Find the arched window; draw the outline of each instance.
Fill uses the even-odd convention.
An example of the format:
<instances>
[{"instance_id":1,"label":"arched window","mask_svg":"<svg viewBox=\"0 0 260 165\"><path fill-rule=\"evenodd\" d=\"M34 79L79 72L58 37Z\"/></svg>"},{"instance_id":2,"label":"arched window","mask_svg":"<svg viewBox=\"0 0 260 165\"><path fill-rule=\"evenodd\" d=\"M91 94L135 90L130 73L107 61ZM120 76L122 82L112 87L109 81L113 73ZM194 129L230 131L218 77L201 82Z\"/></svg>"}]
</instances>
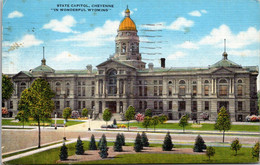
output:
<instances>
[{"instance_id":1,"label":"arched window","mask_svg":"<svg viewBox=\"0 0 260 165\"><path fill-rule=\"evenodd\" d=\"M169 81L168 84L172 84L172 81Z\"/></svg>"},{"instance_id":2,"label":"arched window","mask_svg":"<svg viewBox=\"0 0 260 165\"><path fill-rule=\"evenodd\" d=\"M210 82L207 80L205 80L204 83L207 84Z\"/></svg>"},{"instance_id":3,"label":"arched window","mask_svg":"<svg viewBox=\"0 0 260 165\"><path fill-rule=\"evenodd\" d=\"M132 43L130 47L130 51L132 52L135 51L135 47L133 43Z\"/></svg>"},{"instance_id":4,"label":"arched window","mask_svg":"<svg viewBox=\"0 0 260 165\"><path fill-rule=\"evenodd\" d=\"M116 95L117 93L117 78L116 74L117 76L117 71L114 69L113 69L109 71L108 74L108 95Z\"/></svg>"},{"instance_id":5,"label":"arched window","mask_svg":"<svg viewBox=\"0 0 260 165\"><path fill-rule=\"evenodd\" d=\"M126 44L124 42L122 45L122 50L121 48L122 53L125 53L126 51Z\"/></svg>"},{"instance_id":6,"label":"arched window","mask_svg":"<svg viewBox=\"0 0 260 165\"><path fill-rule=\"evenodd\" d=\"M146 111L147 107L147 101L144 101L144 108Z\"/></svg>"},{"instance_id":7,"label":"arched window","mask_svg":"<svg viewBox=\"0 0 260 165\"><path fill-rule=\"evenodd\" d=\"M26 83L25 82L21 82L20 87L20 93L22 93L22 91L26 89Z\"/></svg>"},{"instance_id":8,"label":"arched window","mask_svg":"<svg viewBox=\"0 0 260 165\"><path fill-rule=\"evenodd\" d=\"M182 81L179 81L179 94L180 96L184 96L186 92L186 88L185 84L186 84L184 80L180 80Z\"/></svg>"},{"instance_id":9,"label":"arched window","mask_svg":"<svg viewBox=\"0 0 260 165\"><path fill-rule=\"evenodd\" d=\"M66 95L69 96L70 94L70 83L68 81L66 84Z\"/></svg>"},{"instance_id":10,"label":"arched window","mask_svg":"<svg viewBox=\"0 0 260 165\"><path fill-rule=\"evenodd\" d=\"M123 94L124 86L124 81L121 79L119 82L119 93L122 94Z\"/></svg>"},{"instance_id":11,"label":"arched window","mask_svg":"<svg viewBox=\"0 0 260 165\"><path fill-rule=\"evenodd\" d=\"M241 83L242 83L244 82L240 79L236 82Z\"/></svg>"},{"instance_id":12,"label":"arched window","mask_svg":"<svg viewBox=\"0 0 260 165\"><path fill-rule=\"evenodd\" d=\"M242 86L243 81L240 79L236 82L238 82L237 89L237 96L242 96L243 94L243 84Z\"/></svg>"},{"instance_id":13,"label":"arched window","mask_svg":"<svg viewBox=\"0 0 260 165\"><path fill-rule=\"evenodd\" d=\"M139 108L141 111L142 107L142 101L139 101Z\"/></svg>"},{"instance_id":14,"label":"arched window","mask_svg":"<svg viewBox=\"0 0 260 165\"><path fill-rule=\"evenodd\" d=\"M219 88L219 96L227 96L228 94L228 87L227 80L225 79L220 79L219 82L218 86Z\"/></svg>"},{"instance_id":15,"label":"arched window","mask_svg":"<svg viewBox=\"0 0 260 165\"><path fill-rule=\"evenodd\" d=\"M186 84L184 80L180 80L179 83L180 84Z\"/></svg>"},{"instance_id":16,"label":"arched window","mask_svg":"<svg viewBox=\"0 0 260 165\"><path fill-rule=\"evenodd\" d=\"M221 83L227 83L227 80L223 79L222 79L218 82Z\"/></svg>"},{"instance_id":17,"label":"arched window","mask_svg":"<svg viewBox=\"0 0 260 165\"><path fill-rule=\"evenodd\" d=\"M159 109L162 110L163 110L163 102L161 101L159 101Z\"/></svg>"},{"instance_id":18,"label":"arched window","mask_svg":"<svg viewBox=\"0 0 260 165\"><path fill-rule=\"evenodd\" d=\"M61 93L61 86L60 82L56 82L55 87L56 85L55 90L57 95L60 95Z\"/></svg>"},{"instance_id":19,"label":"arched window","mask_svg":"<svg viewBox=\"0 0 260 165\"><path fill-rule=\"evenodd\" d=\"M120 44L116 43L116 52L119 52L119 45Z\"/></svg>"}]
</instances>

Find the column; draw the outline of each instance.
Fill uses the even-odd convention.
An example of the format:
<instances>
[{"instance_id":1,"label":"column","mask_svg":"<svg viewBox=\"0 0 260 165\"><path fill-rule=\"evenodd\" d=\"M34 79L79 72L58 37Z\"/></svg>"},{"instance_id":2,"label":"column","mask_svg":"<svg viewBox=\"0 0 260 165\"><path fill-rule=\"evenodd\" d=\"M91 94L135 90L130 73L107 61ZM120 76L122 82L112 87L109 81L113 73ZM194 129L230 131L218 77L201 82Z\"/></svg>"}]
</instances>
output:
<instances>
[{"instance_id":1,"label":"column","mask_svg":"<svg viewBox=\"0 0 260 165\"><path fill-rule=\"evenodd\" d=\"M118 78L116 83L117 85L116 90L117 88L117 93L116 91L118 98L119 96L119 83L120 85L119 80Z\"/></svg>"},{"instance_id":2,"label":"column","mask_svg":"<svg viewBox=\"0 0 260 165\"><path fill-rule=\"evenodd\" d=\"M198 77L197 82L197 95L200 96L201 96L202 92L201 85L202 87L201 82L201 78Z\"/></svg>"},{"instance_id":3,"label":"column","mask_svg":"<svg viewBox=\"0 0 260 165\"><path fill-rule=\"evenodd\" d=\"M116 104L116 113L119 113L120 109L120 101L117 101Z\"/></svg>"},{"instance_id":4,"label":"column","mask_svg":"<svg viewBox=\"0 0 260 165\"><path fill-rule=\"evenodd\" d=\"M126 86L127 82L125 78L123 81L123 95L126 95Z\"/></svg>"},{"instance_id":5,"label":"column","mask_svg":"<svg viewBox=\"0 0 260 165\"><path fill-rule=\"evenodd\" d=\"M95 85L95 91L94 95L97 96L98 96L98 92L99 88L98 90L99 85L99 81L98 80L94 81L96 82Z\"/></svg>"},{"instance_id":6,"label":"column","mask_svg":"<svg viewBox=\"0 0 260 165\"><path fill-rule=\"evenodd\" d=\"M230 77L229 82L229 94L231 94L231 83L232 79Z\"/></svg>"},{"instance_id":7,"label":"column","mask_svg":"<svg viewBox=\"0 0 260 165\"><path fill-rule=\"evenodd\" d=\"M214 79L212 77L211 86L212 84L211 90L212 95L214 92Z\"/></svg>"},{"instance_id":8,"label":"column","mask_svg":"<svg viewBox=\"0 0 260 165\"><path fill-rule=\"evenodd\" d=\"M217 87L216 83L217 85L217 79L215 77L214 82L215 82L214 85L215 85L214 90L215 95L217 92L216 93Z\"/></svg>"},{"instance_id":9,"label":"column","mask_svg":"<svg viewBox=\"0 0 260 165\"><path fill-rule=\"evenodd\" d=\"M104 96L106 96L107 92L106 91L106 81L107 80L103 79L103 91L102 91Z\"/></svg>"}]
</instances>

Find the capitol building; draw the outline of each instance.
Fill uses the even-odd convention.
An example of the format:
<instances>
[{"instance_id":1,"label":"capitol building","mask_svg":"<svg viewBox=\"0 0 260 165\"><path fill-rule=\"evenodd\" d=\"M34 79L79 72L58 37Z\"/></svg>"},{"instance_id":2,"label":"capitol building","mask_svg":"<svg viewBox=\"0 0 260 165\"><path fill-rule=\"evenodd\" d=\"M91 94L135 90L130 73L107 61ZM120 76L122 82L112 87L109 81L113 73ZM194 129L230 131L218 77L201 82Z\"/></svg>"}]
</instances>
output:
<instances>
[{"instance_id":1,"label":"capitol building","mask_svg":"<svg viewBox=\"0 0 260 165\"><path fill-rule=\"evenodd\" d=\"M21 71L17 74L9 75L12 79L15 90L12 97L4 103L10 112L15 116L18 111L18 104L22 91L30 86L35 79L39 77L43 77L50 83L51 87L57 94L53 99L55 105L55 109L53 113L57 113L59 117L62 117L62 112L64 108L69 107L73 110L81 112L84 107L93 111L97 116L102 114L105 109L109 108L114 115L119 117L131 105L135 107L136 111L143 113L147 108L151 109L154 115L164 114L167 115L169 120L178 120L184 114L189 114L192 119L201 119L202 115L208 115L209 120L215 121L219 110L224 105L229 112L233 121L245 121L245 116L257 113L257 96L256 81L258 74L258 66L242 66L229 60L226 52L219 56L220 60L206 67L193 67L182 68L165 66L165 59L161 57L161 67L156 67L151 63L147 64L142 61L142 56L139 51L139 38L137 29L135 23L130 17L130 11L127 7L125 11L125 16L119 26L115 40L115 53L105 61L98 65L94 70L91 64L81 70L57 70L48 66L45 58L42 59L41 65L28 71Z\"/></svg>"}]
</instances>

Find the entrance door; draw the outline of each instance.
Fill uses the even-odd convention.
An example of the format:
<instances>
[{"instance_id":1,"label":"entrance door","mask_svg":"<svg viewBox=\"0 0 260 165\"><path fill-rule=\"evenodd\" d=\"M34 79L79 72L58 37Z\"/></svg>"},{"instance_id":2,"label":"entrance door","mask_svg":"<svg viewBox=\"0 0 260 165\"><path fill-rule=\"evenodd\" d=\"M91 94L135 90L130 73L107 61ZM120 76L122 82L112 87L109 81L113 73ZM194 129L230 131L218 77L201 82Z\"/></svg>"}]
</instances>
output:
<instances>
[{"instance_id":1,"label":"entrance door","mask_svg":"<svg viewBox=\"0 0 260 165\"><path fill-rule=\"evenodd\" d=\"M106 107L110 109L109 110L112 112L110 113L116 113L116 101L107 101L106 103Z\"/></svg>"}]
</instances>

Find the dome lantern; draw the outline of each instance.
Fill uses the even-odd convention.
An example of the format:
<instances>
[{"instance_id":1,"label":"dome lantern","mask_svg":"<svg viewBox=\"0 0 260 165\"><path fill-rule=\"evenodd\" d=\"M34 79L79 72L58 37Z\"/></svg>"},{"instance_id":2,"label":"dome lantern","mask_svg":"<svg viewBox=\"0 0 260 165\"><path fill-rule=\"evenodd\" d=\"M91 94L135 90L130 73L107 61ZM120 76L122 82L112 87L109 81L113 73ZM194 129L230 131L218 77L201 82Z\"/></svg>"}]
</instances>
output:
<instances>
[{"instance_id":1,"label":"dome lantern","mask_svg":"<svg viewBox=\"0 0 260 165\"><path fill-rule=\"evenodd\" d=\"M128 9L128 5L125 11L125 17L121 22L119 26L119 31L137 31L136 28L136 26L134 22L130 17L130 10Z\"/></svg>"}]
</instances>

